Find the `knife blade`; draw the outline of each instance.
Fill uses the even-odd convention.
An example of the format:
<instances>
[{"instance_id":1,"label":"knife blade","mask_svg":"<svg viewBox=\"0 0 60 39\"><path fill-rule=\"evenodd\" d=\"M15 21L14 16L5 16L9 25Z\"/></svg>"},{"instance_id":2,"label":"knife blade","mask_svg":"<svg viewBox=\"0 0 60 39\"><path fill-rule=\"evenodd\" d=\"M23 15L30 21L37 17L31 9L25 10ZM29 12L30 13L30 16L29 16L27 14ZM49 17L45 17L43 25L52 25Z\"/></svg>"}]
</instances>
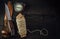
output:
<instances>
[{"instance_id":1,"label":"knife blade","mask_svg":"<svg viewBox=\"0 0 60 39\"><path fill-rule=\"evenodd\" d=\"M8 19L8 26L11 31L11 35L14 35L15 34L14 30L14 26L12 22L12 18L11 18L9 9L6 3L5 5L5 9L6 15Z\"/></svg>"},{"instance_id":2,"label":"knife blade","mask_svg":"<svg viewBox=\"0 0 60 39\"><path fill-rule=\"evenodd\" d=\"M8 6L5 4L5 10L8 20L12 20L12 17L11 19L10 14Z\"/></svg>"}]
</instances>

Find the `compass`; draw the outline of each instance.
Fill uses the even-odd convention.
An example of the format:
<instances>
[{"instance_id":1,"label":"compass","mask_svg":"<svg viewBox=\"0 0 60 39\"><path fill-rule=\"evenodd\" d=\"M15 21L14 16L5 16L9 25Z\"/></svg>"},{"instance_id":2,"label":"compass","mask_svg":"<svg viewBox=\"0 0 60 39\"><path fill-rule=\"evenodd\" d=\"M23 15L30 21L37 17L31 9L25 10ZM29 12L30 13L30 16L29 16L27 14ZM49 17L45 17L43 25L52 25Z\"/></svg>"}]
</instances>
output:
<instances>
[{"instance_id":1,"label":"compass","mask_svg":"<svg viewBox=\"0 0 60 39\"><path fill-rule=\"evenodd\" d=\"M14 10L17 12L19 12L23 10L23 5L20 3L15 3L14 6Z\"/></svg>"}]
</instances>

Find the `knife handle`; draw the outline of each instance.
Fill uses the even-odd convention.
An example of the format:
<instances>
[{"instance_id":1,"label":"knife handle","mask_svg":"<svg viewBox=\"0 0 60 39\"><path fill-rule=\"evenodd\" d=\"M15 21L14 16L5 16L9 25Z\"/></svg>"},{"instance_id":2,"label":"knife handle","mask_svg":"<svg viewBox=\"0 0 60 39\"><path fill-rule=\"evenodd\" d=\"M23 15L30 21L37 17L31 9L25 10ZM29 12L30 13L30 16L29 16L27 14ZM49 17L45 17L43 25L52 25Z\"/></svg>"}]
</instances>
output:
<instances>
[{"instance_id":1,"label":"knife handle","mask_svg":"<svg viewBox=\"0 0 60 39\"><path fill-rule=\"evenodd\" d=\"M11 29L11 35L15 35L14 25L13 24L12 20L9 20L9 24Z\"/></svg>"}]
</instances>

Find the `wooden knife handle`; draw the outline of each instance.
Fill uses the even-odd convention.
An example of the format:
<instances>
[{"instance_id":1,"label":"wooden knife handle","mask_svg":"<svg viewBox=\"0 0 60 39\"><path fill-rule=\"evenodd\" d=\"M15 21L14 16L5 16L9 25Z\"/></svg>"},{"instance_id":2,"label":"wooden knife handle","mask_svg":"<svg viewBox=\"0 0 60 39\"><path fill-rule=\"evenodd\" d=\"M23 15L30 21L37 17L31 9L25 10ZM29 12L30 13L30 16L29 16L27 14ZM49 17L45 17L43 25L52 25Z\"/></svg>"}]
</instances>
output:
<instances>
[{"instance_id":1,"label":"wooden knife handle","mask_svg":"<svg viewBox=\"0 0 60 39\"><path fill-rule=\"evenodd\" d=\"M10 27L12 28L14 26L12 21L10 19L9 21Z\"/></svg>"},{"instance_id":2,"label":"wooden knife handle","mask_svg":"<svg viewBox=\"0 0 60 39\"><path fill-rule=\"evenodd\" d=\"M15 33L14 26L12 20L9 20L9 24L11 29L11 35L14 35Z\"/></svg>"}]
</instances>

